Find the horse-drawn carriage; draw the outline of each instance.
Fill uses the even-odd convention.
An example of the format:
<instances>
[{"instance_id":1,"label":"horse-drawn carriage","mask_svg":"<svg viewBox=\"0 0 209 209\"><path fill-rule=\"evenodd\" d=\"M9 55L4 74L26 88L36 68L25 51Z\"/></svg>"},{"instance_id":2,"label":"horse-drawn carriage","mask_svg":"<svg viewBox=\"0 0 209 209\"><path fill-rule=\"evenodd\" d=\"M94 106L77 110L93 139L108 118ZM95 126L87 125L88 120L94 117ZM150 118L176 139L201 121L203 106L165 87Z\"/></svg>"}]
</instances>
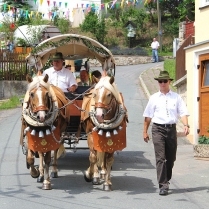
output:
<instances>
[{"instance_id":1,"label":"horse-drawn carriage","mask_svg":"<svg viewBox=\"0 0 209 209\"><path fill-rule=\"evenodd\" d=\"M21 140L21 144L26 155L27 168L30 168L31 177L38 178L37 182L43 182L42 189L51 189L49 173L49 169L52 158L53 160L51 167L51 177L58 178L57 169L57 158L61 155L65 148L72 148L82 140L87 140L88 147L90 151L90 166L85 172L84 176L86 181L96 184L100 182L100 175L104 176L104 190L111 190L111 185L110 174L114 152L122 149L126 147L126 129L127 113L122 96L114 82L115 66L115 61L110 51L104 46L92 39L87 37L73 34L66 34L53 37L44 41L34 48L31 53L26 58L27 62L30 66L34 66L38 74L34 77L27 76L28 85L28 89L25 96L23 106ZM48 79L48 75L42 76L41 72L44 66L57 51L62 52L65 58L65 64L71 63L71 69L76 75L82 64L88 69L91 62L101 66L104 75L99 79L93 76L92 78L96 84L89 86L78 86L76 92L64 94L58 87L49 84ZM38 168L34 165L35 157L39 157L40 164ZM80 67L77 63L76 70L72 69L77 60L81 60ZM51 151L55 152L51 159Z\"/></svg>"}]
</instances>

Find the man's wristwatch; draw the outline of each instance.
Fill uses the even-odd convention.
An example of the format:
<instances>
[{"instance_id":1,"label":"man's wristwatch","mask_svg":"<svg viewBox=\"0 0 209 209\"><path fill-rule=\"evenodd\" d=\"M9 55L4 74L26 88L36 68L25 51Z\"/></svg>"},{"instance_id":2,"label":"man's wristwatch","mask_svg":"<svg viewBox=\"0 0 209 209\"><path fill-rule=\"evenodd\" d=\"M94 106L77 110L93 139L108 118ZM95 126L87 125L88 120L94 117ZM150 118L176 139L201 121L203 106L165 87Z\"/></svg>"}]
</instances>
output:
<instances>
[{"instance_id":1,"label":"man's wristwatch","mask_svg":"<svg viewBox=\"0 0 209 209\"><path fill-rule=\"evenodd\" d=\"M191 127L188 125L183 125L185 126L189 128Z\"/></svg>"}]
</instances>

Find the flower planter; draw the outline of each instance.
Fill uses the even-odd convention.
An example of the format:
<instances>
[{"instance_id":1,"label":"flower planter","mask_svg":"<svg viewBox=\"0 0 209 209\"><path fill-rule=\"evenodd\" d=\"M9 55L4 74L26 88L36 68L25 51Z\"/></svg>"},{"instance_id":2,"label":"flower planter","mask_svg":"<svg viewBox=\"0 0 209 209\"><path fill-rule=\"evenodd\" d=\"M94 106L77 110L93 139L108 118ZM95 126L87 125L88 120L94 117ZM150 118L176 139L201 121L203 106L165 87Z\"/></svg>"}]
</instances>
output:
<instances>
[{"instance_id":1,"label":"flower planter","mask_svg":"<svg viewBox=\"0 0 209 209\"><path fill-rule=\"evenodd\" d=\"M201 158L209 158L209 144L196 144L198 145L194 145L194 157Z\"/></svg>"},{"instance_id":2,"label":"flower planter","mask_svg":"<svg viewBox=\"0 0 209 209\"><path fill-rule=\"evenodd\" d=\"M16 46L15 48L15 52L18 53L29 54L31 51L32 50L31 47L24 47Z\"/></svg>"}]
</instances>

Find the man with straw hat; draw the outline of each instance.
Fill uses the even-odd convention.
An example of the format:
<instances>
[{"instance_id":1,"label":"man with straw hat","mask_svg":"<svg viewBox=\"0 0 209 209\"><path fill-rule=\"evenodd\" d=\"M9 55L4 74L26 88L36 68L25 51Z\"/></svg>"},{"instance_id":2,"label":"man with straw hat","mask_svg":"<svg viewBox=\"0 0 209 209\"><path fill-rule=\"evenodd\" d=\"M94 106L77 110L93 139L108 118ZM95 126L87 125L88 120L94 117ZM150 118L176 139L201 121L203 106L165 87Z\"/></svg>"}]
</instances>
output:
<instances>
[{"instance_id":1,"label":"man with straw hat","mask_svg":"<svg viewBox=\"0 0 209 209\"><path fill-rule=\"evenodd\" d=\"M160 190L159 195L167 195L169 188L169 182L172 176L172 170L174 163L176 159L177 143L177 137L176 124L178 120L178 117L180 117L184 125L184 131L185 135L189 134L188 116L189 116L186 105L180 96L176 93L170 90L169 86L172 80L169 75L168 71L161 71L158 77L154 78L159 82L159 92L153 94L150 98L143 114L144 120L144 124L143 137L145 142L149 141L148 129L151 121L152 121L152 138L154 146L156 162L157 178Z\"/></svg>"},{"instance_id":2,"label":"man with straw hat","mask_svg":"<svg viewBox=\"0 0 209 209\"><path fill-rule=\"evenodd\" d=\"M63 59L63 54L60 52L56 52L51 59L52 59L53 65L53 66L47 69L43 72L43 76L44 75L48 74L49 78L49 83L60 88L64 92L73 92L75 91L77 87L77 83L75 79L75 78L70 70L65 68L63 65L64 57Z\"/></svg>"}]
</instances>

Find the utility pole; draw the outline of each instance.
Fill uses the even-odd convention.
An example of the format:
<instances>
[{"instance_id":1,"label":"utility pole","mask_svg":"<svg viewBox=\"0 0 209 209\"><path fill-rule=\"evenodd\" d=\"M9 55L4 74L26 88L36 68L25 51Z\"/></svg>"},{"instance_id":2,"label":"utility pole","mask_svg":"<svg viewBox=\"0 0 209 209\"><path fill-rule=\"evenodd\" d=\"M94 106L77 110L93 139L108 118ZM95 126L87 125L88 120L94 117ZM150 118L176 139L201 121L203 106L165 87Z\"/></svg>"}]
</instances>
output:
<instances>
[{"instance_id":1,"label":"utility pole","mask_svg":"<svg viewBox=\"0 0 209 209\"><path fill-rule=\"evenodd\" d=\"M157 0L157 7L158 21L158 39L160 46L160 52L162 52L162 34L161 19L161 12L159 4L159 0Z\"/></svg>"}]
</instances>

